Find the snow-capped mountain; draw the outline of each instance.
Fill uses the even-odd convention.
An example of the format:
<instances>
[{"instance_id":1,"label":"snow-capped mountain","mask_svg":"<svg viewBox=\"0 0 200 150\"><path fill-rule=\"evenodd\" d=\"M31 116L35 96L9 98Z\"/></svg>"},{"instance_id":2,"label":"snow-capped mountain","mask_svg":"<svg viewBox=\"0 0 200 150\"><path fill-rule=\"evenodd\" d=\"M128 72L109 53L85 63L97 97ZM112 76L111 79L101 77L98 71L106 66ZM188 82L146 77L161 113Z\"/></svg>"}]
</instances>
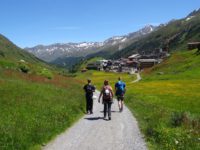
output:
<instances>
[{"instance_id":1,"label":"snow-capped mountain","mask_svg":"<svg viewBox=\"0 0 200 150\"><path fill-rule=\"evenodd\" d=\"M118 49L117 47L116 50L119 50L123 48L124 46L125 45L132 40L146 35L156 30L157 27L156 26L148 25L136 32L131 33L123 36L115 36L108 39L103 42L92 42L72 43L58 43L46 46L42 45L39 45L32 48L26 48L24 49L32 53L39 58L47 62L51 62L61 57L84 57L90 54L96 53L100 51L105 50L113 46L113 47L117 45Z\"/></svg>"},{"instance_id":2,"label":"snow-capped mountain","mask_svg":"<svg viewBox=\"0 0 200 150\"><path fill-rule=\"evenodd\" d=\"M28 51L32 53L38 57L39 58L45 61L50 62L58 58L63 56L72 57L77 56L77 57L81 56L85 56L89 53L97 52L95 50L103 45L103 43L97 42L84 42L80 43L66 43L64 44L58 43L46 46L42 45L39 45L32 48L24 48Z\"/></svg>"},{"instance_id":3,"label":"snow-capped mountain","mask_svg":"<svg viewBox=\"0 0 200 150\"><path fill-rule=\"evenodd\" d=\"M190 13L185 19L185 21L189 21L190 20L200 13L200 8L198 9L197 9Z\"/></svg>"}]
</instances>

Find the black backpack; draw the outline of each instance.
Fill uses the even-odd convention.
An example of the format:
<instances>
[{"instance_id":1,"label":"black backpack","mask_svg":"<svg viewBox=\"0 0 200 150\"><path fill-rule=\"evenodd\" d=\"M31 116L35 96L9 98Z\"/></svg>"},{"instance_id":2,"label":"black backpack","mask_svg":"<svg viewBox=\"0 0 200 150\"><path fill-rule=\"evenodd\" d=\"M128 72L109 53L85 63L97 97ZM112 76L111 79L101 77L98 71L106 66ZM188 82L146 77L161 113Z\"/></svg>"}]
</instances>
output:
<instances>
[{"instance_id":1,"label":"black backpack","mask_svg":"<svg viewBox=\"0 0 200 150\"><path fill-rule=\"evenodd\" d=\"M88 92L89 94L93 93L94 89L95 88L91 85L87 85L85 89L87 94Z\"/></svg>"}]
</instances>

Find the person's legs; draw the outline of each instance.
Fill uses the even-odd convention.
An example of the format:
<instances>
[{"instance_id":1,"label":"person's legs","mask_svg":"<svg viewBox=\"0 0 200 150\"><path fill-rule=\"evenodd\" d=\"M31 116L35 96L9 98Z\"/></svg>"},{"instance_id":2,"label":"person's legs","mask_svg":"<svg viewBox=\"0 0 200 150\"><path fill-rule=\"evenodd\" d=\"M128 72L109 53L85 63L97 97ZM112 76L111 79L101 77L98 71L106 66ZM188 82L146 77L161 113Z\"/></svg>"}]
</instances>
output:
<instances>
[{"instance_id":1,"label":"person's legs","mask_svg":"<svg viewBox=\"0 0 200 150\"><path fill-rule=\"evenodd\" d=\"M111 119L111 107L112 103L110 101L108 104L108 117L110 121Z\"/></svg>"},{"instance_id":2,"label":"person's legs","mask_svg":"<svg viewBox=\"0 0 200 150\"><path fill-rule=\"evenodd\" d=\"M90 112L89 111L89 97L86 97L86 113Z\"/></svg>"},{"instance_id":3,"label":"person's legs","mask_svg":"<svg viewBox=\"0 0 200 150\"><path fill-rule=\"evenodd\" d=\"M93 113L93 100L91 96L90 108L90 113Z\"/></svg>"},{"instance_id":4,"label":"person's legs","mask_svg":"<svg viewBox=\"0 0 200 150\"><path fill-rule=\"evenodd\" d=\"M123 111L124 101L124 96L122 96L121 99L121 111Z\"/></svg>"},{"instance_id":5,"label":"person's legs","mask_svg":"<svg viewBox=\"0 0 200 150\"><path fill-rule=\"evenodd\" d=\"M89 114L93 113L93 101L92 97L89 97L88 100L88 111L91 113Z\"/></svg>"},{"instance_id":6,"label":"person's legs","mask_svg":"<svg viewBox=\"0 0 200 150\"><path fill-rule=\"evenodd\" d=\"M107 108L107 104L108 103L104 102L104 118L106 118Z\"/></svg>"},{"instance_id":7,"label":"person's legs","mask_svg":"<svg viewBox=\"0 0 200 150\"><path fill-rule=\"evenodd\" d=\"M118 102L119 112L121 110L121 106L120 97L118 96L117 98Z\"/></svg>"},{"instance_id":8,"label":"person's legs","mask_svg":"<svg viewBox=\"0 0 200 150\"><path fill-rule=\"evenodd\" d=\"M119 96L118 99L118 104L120 113L122 110L123 112L123 108L124 102L123 103L124 97L123 96Z\"/></svg>"},{"instance_id":9,"label":"person's legs","mask_svg":"<svg viewBox=\"0 0 200 150\"><path fill-rule=\"evenodd\" d=\"M125 101L121 100L121 111L123 111L123 108L124 102Z\"/></svg>"}]
</instances>

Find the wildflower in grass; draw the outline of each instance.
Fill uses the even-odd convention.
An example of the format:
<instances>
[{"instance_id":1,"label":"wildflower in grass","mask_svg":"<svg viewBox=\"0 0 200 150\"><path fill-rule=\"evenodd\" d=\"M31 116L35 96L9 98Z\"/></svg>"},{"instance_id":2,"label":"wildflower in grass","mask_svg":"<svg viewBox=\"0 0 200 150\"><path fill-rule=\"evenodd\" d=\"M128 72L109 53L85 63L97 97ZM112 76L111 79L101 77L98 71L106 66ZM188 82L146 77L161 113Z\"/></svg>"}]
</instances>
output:
<instances>
[{"instance_id":1,"label":"wildflower in grass","mask_svg":"<svg viewBox=\"0 0 200 150\"><path fill-rule=\"evenodd\" d=\"M175 139L175 141L174 139L176 146L179 142L179 141Z\"/></svg>"}]
</instances>

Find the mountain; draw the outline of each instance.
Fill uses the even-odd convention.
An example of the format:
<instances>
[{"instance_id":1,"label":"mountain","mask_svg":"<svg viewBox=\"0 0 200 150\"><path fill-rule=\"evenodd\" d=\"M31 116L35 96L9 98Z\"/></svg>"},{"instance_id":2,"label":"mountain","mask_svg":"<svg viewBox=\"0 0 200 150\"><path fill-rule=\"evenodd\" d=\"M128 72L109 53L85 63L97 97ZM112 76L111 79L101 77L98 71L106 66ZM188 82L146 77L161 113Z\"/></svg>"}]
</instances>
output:
<instances>
[{"instance_id":1,"label":"mountain","mask_svg":"<svg viewBox=\"0 0 200 150\"><path fill-rule=\"evenodd\" d=\"M123 36L115 36L106 40L103 42L92 42L72 43L63 43L65 44L58 43L46 46L42 45L40 45L30 48L25 48L28 52L32 53L39 58L47 62L63 66L71 66L82 58L87 56L91 56L96 54L98 53L102 53L102 51L106 53L114 54L117 51L122 49L132 41L143 36L145 36L154 31L158 28L157 27L150 25L148 25L140 30Z\"/></svg>"},{"instance_id":2,"label":"mountain","mask_svg":"<svg viewBox=\"0 0 200 150\"><path fill-rule=\"evenodd\" d=\"M56 68L47 64L47 63L37 58L37 57L18 47L14 44L8 39L2 35L0 35L0 70L4 72L5 71L7 70L13 72L18 72L18 71L31 75L40 75L46 78L51 79L53 75L52 72L52 71L56 70Z\"/></svg>"},{"instance_id":3,"label":"mountain","mask_svg":"<svg viewBox=\"0 0 200 150\"><path fill-rule=\"evenodd\" d=\"M49 62L53 61L58 58L63 56L70 57L74 57L85 56L91 53L94 53L96 49L102 46L102 43L94 42L84 42L80 43L68 43L64 44L58 43L46 46L42 45L39 45L32 48L25 48L27 51L32 53L39 58L47 62Z\"/></svg>"},{"instance_id":4,"label":"mountain","mask_svg":"<svg viewBox=\"0 0 200 150\"><path fill-rule=\"evenodd\" d=\"M21 60L22 58L23 60L33 63L37 63L42 61L37 58L32 54L31 54L24 50L18 47L14 44L8 39L4 36L0 34L0 60L2 61L4 60L12 62L16 62Z\"/></svg>"},{"instance_id":5,"label":"mountain","mask_svg":"<svg viewBox=\"0 0 200 150\"><path fill-rule=\"evenodd\" d=\"M167 48L171 51L185 49L187 49L187 43L189 42L200 41L200 9L194 11L184 18L177 20L172 20L165 24L161 24L157 29L157 30L140 39L136 41L133 41L130 45L115 53L115 54L111 57L116 59L122 57L126 57L136 52L141 53L145 52L146 53L151 53L154 49L161 48Z\"/></svg>"}]
</instances>

